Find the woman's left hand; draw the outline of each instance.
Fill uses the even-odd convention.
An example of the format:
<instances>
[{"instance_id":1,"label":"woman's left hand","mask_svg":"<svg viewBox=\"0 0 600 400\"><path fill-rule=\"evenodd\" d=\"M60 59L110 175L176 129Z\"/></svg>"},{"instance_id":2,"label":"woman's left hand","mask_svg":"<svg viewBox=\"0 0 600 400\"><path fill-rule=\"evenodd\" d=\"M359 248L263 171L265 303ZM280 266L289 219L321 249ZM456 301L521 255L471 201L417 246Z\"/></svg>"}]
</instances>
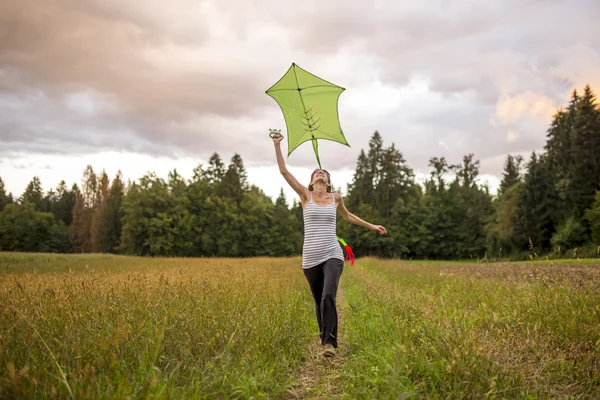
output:
<instances>
[{"instance_id":1,"label":"woman's left hand","mask_svg":"<svg viewBox=\"0 0 600 400\"><path fill-rule=\"evenodd\" d=\"M387 234L387 232L386 228L380 225L374 225L373 228L373 230L378 231L381 235Z\"/></svg>"}]
</instances>

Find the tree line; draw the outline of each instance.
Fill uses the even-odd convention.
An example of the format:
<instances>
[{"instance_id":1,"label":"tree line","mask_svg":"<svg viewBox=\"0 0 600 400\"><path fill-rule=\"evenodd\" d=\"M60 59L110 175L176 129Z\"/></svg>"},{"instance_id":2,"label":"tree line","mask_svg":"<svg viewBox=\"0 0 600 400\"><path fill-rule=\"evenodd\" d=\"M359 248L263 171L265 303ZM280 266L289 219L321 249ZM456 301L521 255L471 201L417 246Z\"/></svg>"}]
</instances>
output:
<instances>
[{"instance_id":1,"label":"tree line","mask_svg":"<svg viewBox=\"0 0 600 400\"><path fill-rule=\"evenodd\" d=\"M349 243L357 255L420 259L494 259L551 256L598 256L600 249L600 111L594 94L588 84L580 95L575 89L567 106L557 110L550 123L543 153L532 152L527 161L520 156L507 155L498 194L492 194L487 186L479 181L479 161L470 153L457 160L434 157L429 160L430 173L425 182L419 184L400 150L393 143L387 148L380 133L376 131L370 138L368 149L360 150L353 179L344 197L347 207L362 218L387 227L389 235L383 236L339 220L337 233ZM88 165L80 185L68 186L63 180L57 187L44 193L40 180L35 176L20 197L13 199L0 177L0 250L11 251L83 253L94 252L153 256L220 257L295 256L301 254L303 233L302 208L295 198L289 207L282 190L274 203L259 187L248 183L242 158L236 152L227 166L216 151L205 165L199 164L187 181L174 169L165 180L151 173L125 185L119 172L111 181L104 171L98 174Z\"/></svg>"}]
</instances>

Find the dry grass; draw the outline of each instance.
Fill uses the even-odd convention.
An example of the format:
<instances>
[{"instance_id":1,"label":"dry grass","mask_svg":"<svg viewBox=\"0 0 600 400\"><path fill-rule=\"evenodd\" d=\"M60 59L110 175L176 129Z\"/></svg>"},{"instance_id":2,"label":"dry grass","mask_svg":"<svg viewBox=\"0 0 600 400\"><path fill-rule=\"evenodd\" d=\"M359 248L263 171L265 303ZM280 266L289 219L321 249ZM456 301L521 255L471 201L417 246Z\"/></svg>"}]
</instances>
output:
<instances>
[{"instance_id":1,"label":"dry grass","mask_svg":"<svg viewBox=\"0 0 600 400\"><path fill-rule=\"evenodd\" d=\"M340 345L338 355L332 363L321 358L312 298L298 259L169 259L105 256L0 255L0 397L11 398L191 398L328 398L361 399L384 398L600 398L600 265L580 263L410 263L365 259L345 268L338 295L340 307Z\"/></svg>"},{"instance_id":2,"label":"dry grass","mask_svg":"<svg viewBox=\"0 0 600 400\"><path fill-rule=\"evenodd\" d=\"M59 258L42 256L40 261L21 268L22 272L0 274L0 372L0 396L23 398L46 396L89 398L131 396L135 397L196 396L209 398L236 395L272 396L283 393L292 382L290 377L304 358L310 334L312 306L297 259L224 260L220 259L160 259L88 257L75 257L80 265L63 266ZM51 272L69 267L72 272ZM24 272L33 267L44 272Z\"/></svg>"}]
</instances>

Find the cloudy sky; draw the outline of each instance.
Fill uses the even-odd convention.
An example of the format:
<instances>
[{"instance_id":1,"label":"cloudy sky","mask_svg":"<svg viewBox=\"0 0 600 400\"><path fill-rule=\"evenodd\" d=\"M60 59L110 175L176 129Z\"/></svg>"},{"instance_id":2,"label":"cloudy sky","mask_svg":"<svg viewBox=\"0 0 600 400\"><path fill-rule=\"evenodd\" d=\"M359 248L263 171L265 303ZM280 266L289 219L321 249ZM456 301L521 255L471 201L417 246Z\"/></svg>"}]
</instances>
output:
<instances>
[{"instance_id":1,"label":"cloudy sky","mask_svg":"<svg viewBox=\"0 0 600 400\"><path fill-rule=\"evenodd\" d=\"M417 2L384 1L248 0L3 0L0 5L0 175L12 193L19 196L33 176L39 176L46 191L64 178L69 185L80 182L86 164L98 171L105 169L111 177L120 169L127 179L135 180L151 170L164 178L173 168L188 178L196 164L205 163L215 150L228 162L235 151L242 156L251 181L274 197L283 186L289 198L294 195L278 172L267 128L286 128L277 103L264 93L293 63L347 89L339 100L340 120L351 148L327 142L320 145L321 164L332 172L335 185L344 187L351 180L358 153L377 129L383 136L384 145L396 144L417 174L428 174L428 158L445 156L452 164L471 152L480 160L483 177L495 188L507 153L526 155L542 149L552 113L567 102L572 90L590 84L595 92L600 91L600 2L596 0L429 0ZM304 182L317 164L308 142L287 158L288 166Z\"/></svg>"}]
</instances>

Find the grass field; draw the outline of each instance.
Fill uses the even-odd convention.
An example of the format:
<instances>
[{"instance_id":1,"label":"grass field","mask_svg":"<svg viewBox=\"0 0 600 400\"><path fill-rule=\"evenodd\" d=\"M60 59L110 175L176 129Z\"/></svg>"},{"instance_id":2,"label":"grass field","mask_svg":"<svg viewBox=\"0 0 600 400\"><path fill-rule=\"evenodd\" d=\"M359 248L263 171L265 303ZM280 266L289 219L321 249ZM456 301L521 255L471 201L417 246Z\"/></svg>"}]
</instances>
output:
<instances>
[{"instance_id":1,"label":"grass field","mask_svg":"<svg viewBox=\"0 0 600 400\"><path fill-rule=\"evenodd\" d=\"M600 398L600 264L595 262L476 263L408 262L358 259L355 266L345 266L338 298L341 322L339 354L332 363L318 357L318 333L313 304L298 258L266 259L170 259L96 255L0 254L0 398L346 398L350 399L449 398Z\"/></svg>"}]
</instances>

